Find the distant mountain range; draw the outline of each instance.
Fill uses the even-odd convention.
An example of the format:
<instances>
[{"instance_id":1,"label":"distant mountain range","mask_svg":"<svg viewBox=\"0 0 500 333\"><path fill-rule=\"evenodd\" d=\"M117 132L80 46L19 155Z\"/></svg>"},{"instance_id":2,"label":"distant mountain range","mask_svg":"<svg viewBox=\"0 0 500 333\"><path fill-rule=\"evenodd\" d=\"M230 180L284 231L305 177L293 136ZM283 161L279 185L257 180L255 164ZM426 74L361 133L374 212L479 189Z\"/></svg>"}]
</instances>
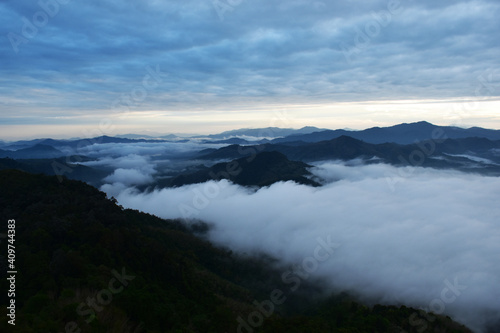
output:
<instances>
[{"instance_id":1,"label":"distant mountain range","mask_svg":"<svg viewBox=\"0 0 500 333\"><path fill-rule=\"evenodd\" d=\"M200 142L224 144L240 144L271 143L276 144L296 142L303 142L310 143L331 140L343 136L347 136L372 144L388 143L409 144L424 140L431 139L437 135L452 139L475 137L484 138L492 140L500 140L500 130L494 130L475 127L466 129L452 126L439 126L423 121L409 124L401 124L389 127L375 127L359 131L339 129L335 130L322 129L315 127L304 127L300 129L280 128L272 127L256 129L241 129L229 131L218 134L193 136L189 138L181 137L171 134L154 138L150 136L133 134L121 135L115 137L103 136L85 139L63 140L45 139L25 140L13 142L2 142L1 150L14 151L39 145L50 146L56 148L64 147L74 149L94 144L119 143L172 142L186 142L192 139L204 139Z\"/></svg>"},{"instance_id":2,"label":"distant mountain range","mask_svg":"<svg viewBox=\"0 0 500 333\"><path fill-rule=\"evenodd\" d=\"M308 126L300 129L283 128L273 127L253 129L242 129L234 130L223 132L219 134L215 134L204 136L195 136L202 138L208 138L212 139L221 140L237 137L242 137L267 138L273 138L284 137L292 135L301 135L308 134L324 130L316 127Z\"/></svg>"},{"instance_id":3,"label":"distant mountain range","mask_svg":"<svg viewBox=\"0 0 500 333\"><path fill-rule=\"evenodd\" d=\"M343 136L348 136L369 143L377 144L386 143L411 144L420 141L430 139L437 135L452 139L456 139L472 137L477 137L486 138L492 140L500 140L500 130L493 130L476 127L467 129L451 126L438 126L424 121L415 123L403 124L383 128L375 127L360 131L340 130L327 130L304 134L295 134L282 138L278 138L271 141L271 143L281 143L298 141L307 142L317 142L334 139Z\"/></svg>"},{"instance_id":4,"label":"distant mountain range","mask_svg":"<svg viewBox=\"0 0 500 333\"><path fill-rule=\"evenodd\" d=\"M238 137L234 137L232 138L220 140L204 140L203 143L212 144L242 144L240 145L249 144L260 144L267 143L270 141L267 139L265 139L253 141L246 140Z\"/></svg>"},{"instance_id":5,"label":"distant mountain range","mask_svg":"<svg viewBox=\"0 0 500 333\"><path fill-rule=\"evenodd\" d=\"M12 142L3 146L1 149L11 151L16 151L36 146L42 147L50 146L56 148L67 148L75 150L81 148L91 145L96 144L127 143L161 142L168 142L168 140L150 139L130 139L117 137L103 136L85 139L66 140L44 139L39 139L24 141L26 140L20 141Z\"/></svg>"},{"instance_id":6,"label":"distant mountain range","mask_svg":"<svg viewBox=\"0 0 500 333\"><path fill-rule=\"evenodd\" d=\"M408 145L402 145L394 143L375 144L367 143L345 135L335 139L313 143L297 142L248 146L232 145L218 149L207 149L200 152L199 158L211 160L232 159L251 156L261 152L277 151L283 154L288 158L295 161L310 162L328 160L350 160L358 158L362 159L369 163L382 162L397 165L406 165L445 168L480 171L500 175L500 141L493 141L482 138L450 139L435 141L430 140Z\"/></svg>"},{"instance_id":7,"label":"distant mountain range","mask_svg":"<svg viewBox=\"0 0 500 333\"><path fill-rule=\"evenodd\" d=\"M311 126L307 126L300 129L271 127L253 129L247 128L239 129L222 132L223 133L204 135L195 135L181 134L177 135L173 134L153 136L151 135L131 134L117 135L118 138L137 139L163 139L175 141L183 140L191 138L194 139L204 139L208 142L215 140L221 141L223 144L227 140L237 139L244 140L243 138L257 138L261 139L268 138L270 139L284 137L291 135L301 135L326 130Z\"/></svg>"},{"instance_id":8,"label":"distant mountain range","mask_svg":"<svg viewBox=\"0 0 500 333\"><path fill-rule=\"evenodd\" d=\"M228 167L228 160L246 167L240 175L225 178L238 184L262 186L277 181L295 180L300 183L314 185L309 179L305 163L329 160L344 160L361 159L368 163L381 162L399 166L405 165L454 169L500 175L500 131L480 128L465 129L451 126L437 126L424 121L381 128L376 127L360 131L338 130L322 130L315 127L305 127L300 130L272 128L235 130L213 135L180 140L175 136L164 136L169 139L126 138L105 136L88 139L61 140L43 139L5 143L0 149L0 169L15 168L31 172L58 175L54 163L63 167L63 174L72 179L82 180L98 186L104 177L114 170L109 166L94 164L90 167L77 163L67 163L66 157L79 155L78 159L69 159L75 161L89 161L89 157L82 155L80 148L91 145L109 144L109 152L116 151L117 157L124 152L136 151L120 147L113 148L112 144L131 145L139 143L175 143L181 145L189 141L189 150L178 146L174 151L155 153L149 157L153 163L161 163L156 179L158 186L177 186L214 179L208 175ZM226 145L221 148L202 149L204 143ZM284 136L272 140L264 139L278 136ZM192 150L198 143L199 151ZM253 162L247 163L250 158Z\"/></svg>"},{"instance_id":9,"label":"distant mountain range","mask_svg":"<svg viewBox=\"0 0 500 333\"><path fill-rule=\"evenodd\" d=\"M19 149L15 151L4 150L0 149L0 158L8 157L14 159L30 159L51 158L55 158L59 157L64 156L64 153L50 145L42 144L38 143L31 147Z\"/></svg>"}]
</instances>

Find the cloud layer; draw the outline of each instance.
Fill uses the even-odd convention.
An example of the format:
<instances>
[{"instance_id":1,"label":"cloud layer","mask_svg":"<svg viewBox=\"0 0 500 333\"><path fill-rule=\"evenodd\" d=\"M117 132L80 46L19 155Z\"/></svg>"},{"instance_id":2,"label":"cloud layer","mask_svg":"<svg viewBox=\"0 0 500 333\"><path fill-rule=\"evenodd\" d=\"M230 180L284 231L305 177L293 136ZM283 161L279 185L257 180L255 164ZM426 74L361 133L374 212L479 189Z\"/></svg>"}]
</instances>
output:
<instances>
[{"instance_id":1,"label":"cloud layer","mask_svg":"<svg viewBox=\"0 0 500 333\"><path fill-rule=\"evenodd\" d=\"M312 274L326 281L328 288L346 290L362 295L366 300L391 304L405 304L445 313L479 332L500 313L500 267L497 262L500 249L500 208L497 201L500 196L500 179L459 173L454 171L439 171L428 169L417 169L402 174L396 168L385 165L347 165L335 163L318 165L314 173L333 182L319 188L306 187L291 182L275 184L257 191L236 186L225 181L186 186L181 188L160 190L149 193L139 193L131 188L121 191L117 198L121 205L145 211L166 218L199 218L214 225L208 236L212 242L243 252L252 253L264 252L281 259L282 264L299 264L314 253L319 237L328 237L339 246L328 260L319 264ZM408 178L393 178L403 174Z\"/></svg>"},{"instance_id":2,"label":"cloud layer","mask_svg":"<svg viewBox=\"0 0 500 333\"><path fill-rule=\"evenodd\" d=\"M182 111L196 120L202 111L216 117L215 109L229 112L257 104L264 109L270 104L325 103L381 100L451 98L470 96L499 96L498 83L499 54L500 4L496 0L444 1L377 0L361 4L357 1L236 1L232 2L203 0L120 2L114 0L58 3L63 1L50 0L40 1L52 6L41 6L36 2L10 0L0 2L2 42L0 46L0 105L4 111L0 122L4 124L74 124L76 118L80 122L98 123L103 117L134 116L134 112L141 112L141 124L157 125L158 115L165 115L164 120L182 121L168 111ZM225 4L222 10L213 3Z\"/></svg>"}]
</instances>

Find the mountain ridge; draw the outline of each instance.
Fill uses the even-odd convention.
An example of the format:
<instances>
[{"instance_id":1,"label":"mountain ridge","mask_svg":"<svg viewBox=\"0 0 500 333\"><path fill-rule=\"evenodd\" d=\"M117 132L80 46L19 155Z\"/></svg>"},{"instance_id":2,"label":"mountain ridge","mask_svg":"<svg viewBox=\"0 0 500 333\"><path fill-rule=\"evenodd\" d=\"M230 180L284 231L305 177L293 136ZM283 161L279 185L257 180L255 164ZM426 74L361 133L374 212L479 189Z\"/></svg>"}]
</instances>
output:
<instances>
[{"instance_id":1,"label":"mountain ridge","mask_svg":"<svg viewBox=\"0 0 500 333\"><path fill-rule=\"evenodd\" d=\"M55 158L59 157L64 156L63 152L57 149L52 146L40 143L38 143L33 146L13 151L0 149L0 158L7 158L5 157L16 159L44 158Z\"/></svg>"},{"instance_id":2,"label":"mountain ridge","mask_svg":"<svg viewBox=\"0 0 500 333\"><path fill-rule=\"evenodd\" d=\"M454 126L438 126L425 121L411 123L404 123L387 127L374 127L359 131L337 130L327 130L301 135L295 135L272 140L271 143L284 143L296 141L309 142L318 142L333 139L345 135L370 143L377 144L388 143L411 144L420 141L431 139L437 135L446 136L447 138L456 139L471 137L483 137L492 140L500 140L500 130L486 129L478 127L467 128L461 128Z\"/></svg>"},{"instance_id":3,"label":"mountain ridge","mask_svg":"<svg viewBox=\"0 0 500 333\"><path fill-rule=\"evenodd\" d=\"M306 169L312 166L300 162L290 161L285 155L276 151L260 152L254 156L243 157L229 162L218 163L209 168L192 173L182 174L164 182L155 183L155 186L161 186L175 187L198 183L202 183L211 180L219 180L224 179L229 180L236 184L244 186L256 186L260 187L272 185L274 183L282 181L294 181L300 184L315 186L319 186L319 184L308 178L312 174Z\"/></svg>"},{"instance_id":4,"label":"mountain ridge","mask_svg":"<svg viewBox=\"0 0 500 333\"><path fill-rule=\"evenodd\" d=\"M302 142L295 142L276 144L271 143L251 146L232 145L217 149L209 149L201 151L198 158L211 160L224 159L230 159L254 155L259 152L275 150L285 155L291 160L301 161L306 163L330 160L350 160L358 158L362 159L367 163L383 162L399 166L411 165L444 168L455 168L465 170L469 169L468 164L472 163L473 159L462 158L450 156L450 154L463 154L491 160L491 165L485 166L484 171L494 175L500 174L500 154L495 152L500 148L500 141L493 141L483 138L447 139L441 139L437 141L429 140L414 144L403 145L394 143L372 144L347 136L341 136L334 139L324 141L308 143ZM419 160L413 162L418 154ZM475 168L471 167L469 171Z\"/></svg>"}]
</instances>

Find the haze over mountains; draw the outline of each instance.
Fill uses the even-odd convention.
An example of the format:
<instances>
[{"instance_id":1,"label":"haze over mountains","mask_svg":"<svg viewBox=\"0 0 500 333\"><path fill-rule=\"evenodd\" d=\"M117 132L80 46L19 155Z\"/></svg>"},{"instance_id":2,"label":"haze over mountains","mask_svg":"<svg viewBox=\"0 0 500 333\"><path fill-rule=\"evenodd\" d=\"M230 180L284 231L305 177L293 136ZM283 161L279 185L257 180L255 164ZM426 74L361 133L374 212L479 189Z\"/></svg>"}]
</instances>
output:
<instances>
[{"instance_id":1,"label":"haze over mountains","mask_svg":"<svg viewBox=\"0 0 500 333\"><path fill-rule=\"evenodd\" d=\"M0 148L11 150L31 147L37 144L41 144L56 147L69 147L73 148L82 147L93 144L118 143L148 142L153 140L157 142L166 141L174 141L190 139L208 139L218 141L237 138L243 139L245 137L253 139L249 143L259 139L271 139L269 143L295 142L316 142L334 139L345 135L369 143L377 144L390 142L400 144L410 144L431 138L438 133L446 133L447 138L455 139L473 137L487 138L494 141L500 139L500 130L485 129L477 127L463 128L452 126L437 126L424 121L415 123L401 124L383 128L377 127L357 131L340 129L336 130L321 129L309 126L298 129L287 129L272 127L257 129L243 129L228 131L219 134L205 135L194 135L180 136L171 134L156 137L136 134L120 135L115 137L103 136L93 138L65 140L44 139L24 140L12 142L0 141Z\"/></svg>"},{"instance_id":2,"label":"haze over mountains","mask_svg":"<svg viewBox=\"0 0 500 333\"><path fill-rule=\"evenodd\" d=\"M312 127L305 127L300 130L272 128L235 130L213 135L188 137L166 136L162 138L128 138L104 136L86 139L63 140L43 139L2 143L0 150L0 158L9 158L17 160L21 169L28 162L22 160L38 160L29 162L31 171L36 170L47 174L64 175L70 178L87 181L97 186L102 185L102 173L113 172L115 165L106 165L106 158L114 158L136 155L147 158L158 179L164 179L201 172L219 162L227 162L245 157L249 159L262 152L278 152L285 155L291 161L299 161L307 163L325 160L344 160L361 159L368 163L386 163L399 166L418 166L456 169L495 175L500 174L500 131L477 128L466 129L447 126L437 126L426 122L410 123L384 128L372 128L361 131L333 130L323 130ZM129 173L140 173L144 179L150 179L151 174L133 168ZM74 171L83 167L92 168L92 172L83 173ZM183 185L178 179L171 184ZM167 186L168 181L161 181L162 186ZM59 159L55 168L53 158ZM258 184L258 179L249 183ZM12 164L4 159L3 163Z\"/></svg>"}]
</instances>

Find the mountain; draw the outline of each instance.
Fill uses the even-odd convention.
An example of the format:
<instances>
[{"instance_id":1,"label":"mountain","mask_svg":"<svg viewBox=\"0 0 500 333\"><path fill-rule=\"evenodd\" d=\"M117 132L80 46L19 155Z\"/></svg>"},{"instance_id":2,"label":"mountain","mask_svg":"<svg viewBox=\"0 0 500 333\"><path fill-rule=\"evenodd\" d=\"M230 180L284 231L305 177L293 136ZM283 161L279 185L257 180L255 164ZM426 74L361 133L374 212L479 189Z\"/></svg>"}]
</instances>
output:
<instances>
[{"instance_id":1,"label":"mountain","mask_svg":"<svg viewBox=\"0 0 500 333\"><path fill-rule=\"evenodd\" d=\"M204 140L203 143L214 144L239 144L237 145L249 144L250 142L244 139L236 137L232 137L232 138L221 140Z\"/></svg>"},{"instance_id":2,"label":"mountain","mask_svg":"<svg viewBox=\"0 0 500 333\"><path fill-rule=\"evenodd\" d=\"M28 159L16 160L9 158L0 158L0 170L14 169L37 174L42 174L52 176L56 176L62 181L66 178L74 180L78 180L86 182L97 187L101 185L102 179L109 174L109 171L104 169L97 169L76 163L72 163L69 161L87 161L92 159L82 156L69 156L69 157L50 159Z\"/></svg>"},{"instance_id":3,"label":"mountain","mask_svg":"<svg viewBox=\"0 0 500 333\"><path fill-rule=\"evenodd\" d=\"M170 135L165 135L158 137L160 138L170 140L181 140L186 138L184 136L180 136L173 134L168 134Z\"/></svg>"},{"instance_id":4,"label":"mountain","mask_svg":"<svg viewBox=\"0 0 500 333\"><path fill-rule=\"evenodd\" d=\"M431 139L438 135L442 137L446 136L447 138L454 139L473 137L477 137L486 138L492 140L500 140L500 130L492 130L475 127L467 129L450 126L439 126L423 121L421 122L406 124L401 124L389 127L375 127L359 131L337 130L327 130L301 135L291 135L284 138L278 138L271 141L273 143L304 142L317 142L334 139L344 135L373 144L389 143L389 142L401 144L411 144L420 141Z\"/></svg>"},{"instance_id":5,"label":"mountain","mask_svg":"<svg viewBox=\"0 0 500 333\"><path fill-rule=\"evenodd\" d=\"M64 153L57 149L51 146L39 143L31 147L17 150L13 151L5 150L0 150L0 158L4 158L7 157L15 159L30 159L51 158L55 158L59 157L64 156Z\"/></svg>"},{"instance_id":6,"label":"mountain","mask_svg":"<svg viewBox=\"0 0 500 333\"><path fill-rule=\"evenodd\" d=\"M263 152L256 155L242 158L226 163L219 163L209 168L189 174L181 174L163 183L158 183L155 185L164 186L181 186L196 183L202 183L211 180L227 179L236 184L244 186L267 186L280 181L294 181L298 183L315 186L320 185L306 177L311 175L307 168L310 166L302 162L296 162L288 160L286 156L275 151Z\"/></svg>"},{"instance_id":7,"label":"mountain","mask_svg":"<svg viewBox=\"0 0 500 333\"><path fill-rule=\"evenodd\" d=\"M199 137L206 137L212 139L216 139L220 140L227 139L233 137L243 137L272 138L283 137L295 134L306 134L321 131L321 129L314 127L308 126L300 129L284 128L273 127L253 129L242 129L234 130L223 132L219 134L215 134L204 136L196 136Z\"/></svg>"},{"instance_id":8,"label":"mountain","mask_svg":"<svg viewBox=\"0 0 500 333\"><path fill-rule=\"evenodd\" d=\"M259 152L276 151L281 153L291 160L297 160L307 162L325 160L349 160L362 157L368 158L377 157L381 158L385 155L377 145L370 144L347 136L342 136L335 139L313 143L303 143L299 145L292 144L269 144L249 146L232 145L218 149L208 149L200 152L200 159L210 159L214 160L219 159L235 158L243 156L252 156ZM384 147L383 151L387 151L389 148ZM399 146L394 144L394 148Z\"/></svg>"},{"instance_id":9,"label":"mountain","mask_svg":"<svg viewBox=\"0 0 500 333\"><path fill-rule=\"evenodd\" d=\"M117 138L130 139L154 139L155 137L147 135L133 134L123 134L122 135L118 135L114 136Z\"/></svg>"},{"instance_id":10,"label":"mountain","mask_svg":"<svg viewBox=\"0 0 500 333\"><path fill-rule=\"evenodd\" d=\"M18 150L23 149L27 149L39 146L49 146L55 148L70 148L74 150L87 146L95 144L132 143L144 143L151 142L155 143L160 142L167 142L167 140L149 139L132 139L119 137L101 136L99 137L90 138L86 139L66 140L44 139L40 139L29 141L19 141L11 143L3 148L4 149ZM42 158L43 156L37 157Z\"/></svg>"},{"instance_id":11,"label":"mountain","mask_svg":"<svg viewBox=\"0 0 500 333\"><path fill-rule=\"evenodd\" d=\"M467 171L473 171L486 173L494 175L500 175L500 141L493 141L482 138L450 139L433 141L429 140L414 144L404 145L392 143L372 144L347 136L342 136L335 139L312 143L296 142L247 146L232 145L218 149L207 149L200 152L199 158L211 160L224 159L231 159L252 156L259 152L276 151L281 153L291 160L302 161L307 163L326 160L350 160L359 158L369 162L383 162L395 165L408 165L441 168L452 168Z\"/></svg>"},{"instance_id":12,"label":"mountain","mask_svg":"<svg viewBox=\"0 0 500 333\"><path fill-rule=\"evenodd\" d=\"M185 139L185 137L183 136L179 136L174 134L162 135L153 136L153 135L131 134L124 134L122 135L116 135L115 138L129 139L136 140L145 140L154 142L167 140L168 141L180 141ZM160 139L165 139L163 140L158 140Z\"/></svg>"},{"instance_id":13,"label":"mountain","mask_svg":"<svg viewBox=\"0 0 500 333\"><path fill-rule=\"evenodd\" d=\"M89 139L83 139L72 141L66 142L66 145L73 147L81 147L93 144L101 144L122 143L131 143L154 142L164 142L164 140L159 140L137 139L132 139L116 137L105 136L102 136Z\"/></svg>"},{"instance_id":14,"label":"mountain","mask_svg":"<svg viewBox=\"0 0 500 333\"><path fill-rule=\"evenodd\" d=\"M4 142L3 149L13 150L17 150L31 147L42 142L48 139L36 139L32 140L23 140L12 142Z\"/></svg>"},{"instance_id":15,"label":"mountain","mask_svg":"<svg viewBox=\"0 0 500 333\"><path fill-rule=\"evenodd\" d=\"M500 148L500 140L494 141L485 138L477 137L468 137L470 138L458 139L448 139L436 145L438 151L440 152L452 154L460 154L469 152L482 153L487 153L493 150Z\"/></svg>"},{"instance_id":16,"label":"mountain","mask_svg":"<svg viewBox=\"0 0 500 333\"><path fill-rule=\"evenodd\" d=\"M254 332L253 327L261 333L338 332L350 333L365 332L422 332L422 321L430 332L472 333L469 329L452 321L449 317L434 315L403 306L365 306L346 294L317 297L310 296L320 288L311 281L302 280L300 289L293 292L289 284L283 283L280 270L273 268L272 258L261 258L238 255L228 249L218 248L201 238L208 226L202 223L193 224L189 227L179 221L163 220L151 215L120 207L98 190L81 182L71 181L60 183L56 177L29 174L13 170L0 171L0 215L5 217L4 226L11 220L15 222L15 245L16 256L15 325L18 332L230 332ZM3 314L0 318L0 332L12 331L8 316ZM0 290L9 291L9 281L4 277L0 282ZM0 258L0 269L6 273L8 263L6 256ZM0 304L5 310L9 305L7 297L2 297ZM1 242L10 242L11 238L6 236ZM260 324L250 326L248 322Z\"/></svg>"}]
</instances>

